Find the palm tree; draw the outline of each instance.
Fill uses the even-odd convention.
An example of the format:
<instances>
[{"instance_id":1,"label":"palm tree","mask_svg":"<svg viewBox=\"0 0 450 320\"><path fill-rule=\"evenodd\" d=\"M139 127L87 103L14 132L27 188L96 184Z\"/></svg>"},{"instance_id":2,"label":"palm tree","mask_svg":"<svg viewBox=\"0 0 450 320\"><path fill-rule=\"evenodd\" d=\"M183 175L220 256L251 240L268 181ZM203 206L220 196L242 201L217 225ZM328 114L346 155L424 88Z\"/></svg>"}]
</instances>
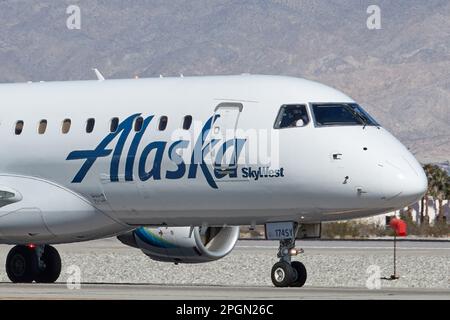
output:
<instances>
[{"instance_id":1,"label":"palm tree","mask_svg":"<svg viewBox=\"0 0 450 320\"><path fill-rule=\"evenodd\" d=\"M448 201L448 204L446 205L450 206L450 177L448 174L447 176L447 180L444 195L443 199ZM445 216L444 211L444 207L442 204L441 209L441 218L443 222L446 222L447 217Z\"/></svg>"},{"instance_id":2,"label":"palm tree","mask_svg":"<svg viewBox=\"0 0 450 320\"><path fill-rule=\"evenodd\" d=\"M421 198L420 207L420 223L421 225L424 221L425 202L425 200L426 194ZM423 168L426 173L426 166L428 165L423 165Z\"/></svg>"},{"instance_id":3,"label":"palm tree","mask_svg":"<svg viewBox=\"0 0 450 320\"><path fill-rule=\"evenodd\" d=\"M436 173L434 177L435 181L435 185L434 185L436 197L438 201L438 206L439 210L436 219L439 223L444 221L444 206L443 204L444 200L449 199L450 189L450 178L447 173L447 172L441 169L437 172Z\"/></svg>"},{"instance_id":4,"label":"palm tree","mask_svg":"<svg viewBox=\"0 0 450 320\"><path fill-rule=\"evenodd\" d=\"M447 200L447 204L449 207L450 209L450 175L448 175L447 186L446 190L447 190L445 199ZM442 217L446 220L447 217L445 216Z\"/></svg>"},{"instance_id":5,"label":"palm tree","mask_svg":"<svg viewBox=\"0 0 450 320\"><path fill-rule=\"evenodd\" d=\"M428 197L430 196L438 200L438 210L436 218L436 221L444 221L444 208L443 204L444 200L450 198L449 194L450 192L450 178L446 171L435 165L428 164L424 166L424 170L427 176L428 180L428 189L425 196L425 216L423 219L429 221L428 208ZM423 216L421 214L421 221Z\"/></svg>"},{"instance_id":6,"label":"palm tree","mask_svg":"<svg viewBox=\"0 0 450 320\"><path fill-rule=\"evenodd\" d=\"M430 196L435 198L435 176L436 172L441 169L437 166L432 164L426 164L423 168L427 177L428 181L428 188L424 196L421 201L421 214L420 221L421 219L421 224L425 222L426 223L428 224L430 220L429 217L429 210L428 201ZM425 209L425 213L424 215L424 211Z\"/></svg>"}]
</instances>

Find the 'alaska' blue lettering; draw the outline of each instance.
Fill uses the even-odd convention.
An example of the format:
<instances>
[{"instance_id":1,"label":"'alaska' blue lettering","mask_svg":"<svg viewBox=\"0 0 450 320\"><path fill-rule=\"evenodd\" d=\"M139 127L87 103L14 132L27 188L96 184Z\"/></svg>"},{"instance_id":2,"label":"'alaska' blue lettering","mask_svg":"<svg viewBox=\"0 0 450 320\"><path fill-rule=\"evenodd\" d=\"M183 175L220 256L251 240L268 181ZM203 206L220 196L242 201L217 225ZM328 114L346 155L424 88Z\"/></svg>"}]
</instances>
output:
<instances>
[{"instance_id":1,"label":"'alaska' blue lettering","mask_svg":"<svg viewBox=\"0 0 450 320\"><path fill-rule=\"evenodd\" d=\"M237 178L237 161L244 145L247 139L232 139L225 142L220 149L216 156L214 164L215 167L214 174L217 179L221 179L227 175L231 178ZM233 148L233 152L231 156L231 160L229 164L223 164L224 160L224 157L227 152L227 150Z\"/></svg>"},{"instance_id":2,"label":"'alaska' blue lettering","mask_svg":"<svg viewBox=\"0 0 450 320\"><path fill-rule=\"evenodd\" d=\"M77 160L86 159L86 160L72 181L72 183L81 183L84 179L87 173L98 158L110 156L112 149L106 149L106 148L116 136L120 133L119 141L116 146L110 168L111 181L118 181L118 170L121 152L122 153L124 144L131 130L132 124L135 118L141 114L134 114L121 123L116 131L111 133L103 139L99 145L93 150L72 151L65 160Z\"/></svg>"},{"instance_id":3,"label":"'alaska' blue lettering","mask_svg":"<svg viewBox=\"0 0 450 320\"><path fill-rule=\"evenodd\" d=\"M213 123L219 118L219 115L216 115L208 120L202 130L201 134L196 143L193 151L191 159L191 163L189 167L189 171L188 178L192 179L196 178L197 170L199 164L205 177L209 185L214 189L218 189L217 185L214 180L204 160L204 156L211 150L218 141L215 139L211 139L210 143L205 146L203 146L206 140L206 138L211 128Z\"/></svg>"},{"instance_id":4,"label":"'alaska' blue lettering","mask_svg":"<svg viewBox=\"0 0 450 320\"><path fill-rule=\"evenodd\" d=\"M237 178L237 161L247 139L232 139L225 142L221 145L212 165L206 163L205 158L220 141L220 139L207 139L212 126L220 115L216 115L208 119L194 145L190 159L189 169L182 156L176 151L186 149L191 142L187 140L175 141L168 146L167 157L176 167L172 170L166 170L164 177L171 180L179 179L187 175L187 179L195 179L200 168L209 186L214 189L218 189L215 179L221 179L227 175L231 178ZM65 160L85 160L73 179L71 183L81 183L97 159L112 155L110 163L110 182L119 182L119 168L125 145L133 129L133 122L142 114L134 114L120 123L116 131L110 133L92 150L81 150L70 152ZM168 142L164 141L153 141L144 148L139 158L138 165L138 176L141 181L158 180L162 179L162 164ZM134 176L133 172L140 144L146 131L154 116L148 116L143 122L141 130L135 133L126 156L125 169L125 181L134 181ZM258 173L249 168L242 171L244 176L248 175L257 179L261 175L261 170ZM232 148L232 160L224 159L225 155ZM115 138L118 138L115 148L107 148ZM267 170L269 175L277 174L283 176L282 170L279 174ZM149 161L149 156L154 153L153 161ZM151 169L147 172L147 165L151 165Z\"/></svg>"},{"instance_id":5,"label":"'alaska' blue lettering","mask_svg":"<svg viewBox=\"0 0 450 320\"><path fill-rule=\"evenodd\" d=\"M186 171L186 166L184 162L182 157L176 152L178 150L187 148L189 144L189 141L185 140L180 140L171 145L168 152L169 154L169 159L174 162L177 166L177 170L175 171L167 171L166 174L166 178L169 179L179 179L184 176L184 175Z\"/></svg>"},{"instance_id":6,"label":"'alaska' blue lettering","mask_svg":"<svg viewBox=\"0 0 450 320\"><path fill-rule=\"evenodd\" d=\"M139 177L142 181L146 181L152 178L155 180L161 180L161 165L164 152L167 142L157 141L153 142L146 146L142 153L141 157L139 161ZM156 150L155 158L154 159L152 169L148 172L146 172L146 165L147 159L149 155L153 150Z\"/></svg>"},{"instance_id":7,"label":"'alaska' blue lettering","mask_svg":"<svg viewBox=\"0 0 450 320\"><path fill-rule=\"evenodd\" d=\"M139 145L144 134L149 124L153 118L155 116L148 116L144 121L141 130L135 134L129 150L126 162L125 175L125 180L128 181L133 181L133 172L134 162Z\"/></svg>"}]
</instances>

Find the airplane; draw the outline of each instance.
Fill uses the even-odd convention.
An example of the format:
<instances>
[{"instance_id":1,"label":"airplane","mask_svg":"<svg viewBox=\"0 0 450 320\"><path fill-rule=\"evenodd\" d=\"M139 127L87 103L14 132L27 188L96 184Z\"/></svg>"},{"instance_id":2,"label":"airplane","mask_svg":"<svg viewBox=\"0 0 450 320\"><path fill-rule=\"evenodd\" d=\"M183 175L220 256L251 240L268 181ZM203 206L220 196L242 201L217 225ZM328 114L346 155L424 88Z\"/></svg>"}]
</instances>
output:
<instances>
[{"instance_id":1,"label":"airplane","mask_svg":"<svg viewBox=\"0 0 450 320\"><path fill-rule=\"evenodd\" d=\"M137 248L152 259L174 263L203 263L221 259L232 251L239 237L239 228L243 225L265 225L267 239L279 241L277 260L270 273L275 287L301 287L306 283L307 273L304 263L292 259L302 251L296 248L296 240L320 236L321 222L367 217L393 211L418 201L427 190L427 180L420 164L406 148L351 98L337 90L316 82L294 77L242 74L244 75L140 79L0 84L0 93L3 111L0 117L0 128L3 146L0 151L0 244L14 245L6 258L6 273L13 283L54 283L61 274L61 257L53 245L116 237L124 244Z\"/></svg>"}]
</instances>

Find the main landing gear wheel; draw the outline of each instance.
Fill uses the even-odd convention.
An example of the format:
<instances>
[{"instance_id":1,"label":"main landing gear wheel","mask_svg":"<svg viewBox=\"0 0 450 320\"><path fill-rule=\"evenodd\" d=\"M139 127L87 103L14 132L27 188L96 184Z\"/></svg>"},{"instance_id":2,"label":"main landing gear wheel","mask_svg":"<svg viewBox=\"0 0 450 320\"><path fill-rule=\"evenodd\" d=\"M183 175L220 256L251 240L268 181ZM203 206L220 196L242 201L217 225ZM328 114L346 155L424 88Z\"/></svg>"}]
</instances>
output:
<instances>
[{"instance_id":1,"label":"main landing gear wheel","mask_svg":"<svg viewBox=\"0 0 450 320\"><path fill-rule=\"evenodd\" d=\"M17 245L9 253L6 262L6 271L9 279L14 283L30 283L34 281L41 283L54 283L58 278L61 271L61 259L59 254L56 249L48 245L32 246Z\"/></svg>"},{"instance_id":2,"label":"main landing gear wheel","mask_svg":"<svg viewBox=\"0 0 450 320\"><path fill-rule=\"evenodd\" d=\"M33 282L34 278L38 271L38 258L35 252L35 248L30 248L26 246L15 246L9 253L7 257L6 264L6 271L9 279L14 283L29 283Z\"/></svg>"},{"instance_id":3,"label":"main landing gear wheel","mask_svg":"<svg viewBox=\"0 0 450 320\"><path fill-rule=\"evenodd\" d=\"M38 283L54 283L58 279L61 272L61 259L59 254L57 250L52 246L46 245L42 254L40 260L41 261L39 271L34 280Z\"/></svg>"}]
</instances>

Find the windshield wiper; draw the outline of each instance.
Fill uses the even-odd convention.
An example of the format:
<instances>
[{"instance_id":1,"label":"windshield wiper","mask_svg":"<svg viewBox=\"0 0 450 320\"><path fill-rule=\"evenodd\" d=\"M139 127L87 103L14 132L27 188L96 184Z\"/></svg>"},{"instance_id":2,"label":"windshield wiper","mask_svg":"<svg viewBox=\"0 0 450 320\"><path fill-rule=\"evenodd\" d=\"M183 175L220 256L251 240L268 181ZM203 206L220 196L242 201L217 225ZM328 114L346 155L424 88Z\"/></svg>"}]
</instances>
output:
<instances>
[{"instance_id":1,"label":"windshield wiper","mask_svg":"<svg viewBox=\"0 0 450 320\"><path fill-rule=\"evenodd\" d=\"M363 124L363 128L364 130L369 123L368 119L367 119L353 108L352 107L348 105L344 105L344 107L348 110L361 121L361 124Z\"/></svg>"}]
</instances>

